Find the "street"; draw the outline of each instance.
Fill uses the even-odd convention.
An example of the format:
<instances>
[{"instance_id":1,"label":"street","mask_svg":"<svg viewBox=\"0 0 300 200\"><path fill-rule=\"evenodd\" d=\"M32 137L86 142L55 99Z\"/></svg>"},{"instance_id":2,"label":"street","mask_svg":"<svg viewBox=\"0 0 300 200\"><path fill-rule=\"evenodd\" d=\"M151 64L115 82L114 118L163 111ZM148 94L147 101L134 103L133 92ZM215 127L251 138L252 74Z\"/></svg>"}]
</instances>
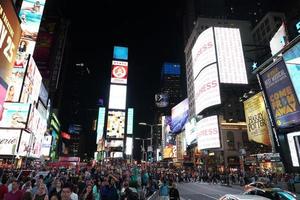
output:
<instances>
[{"instance_id":1,"label":"street","mask_svg":"<svg viewBox=\"0 0 300 200\"><path fill-rule=\"evenodd\" d=\"M177 188L178 188L181 200L211 200L215 199L216 200L220 198L222 196L226 194L240 194L244 191L239 186L235 186L231 187L223 186L216 184L216 185L205 183L195 182L191 182L193 183L183 183L177 184Z\"/></svg>"}]
</instances>

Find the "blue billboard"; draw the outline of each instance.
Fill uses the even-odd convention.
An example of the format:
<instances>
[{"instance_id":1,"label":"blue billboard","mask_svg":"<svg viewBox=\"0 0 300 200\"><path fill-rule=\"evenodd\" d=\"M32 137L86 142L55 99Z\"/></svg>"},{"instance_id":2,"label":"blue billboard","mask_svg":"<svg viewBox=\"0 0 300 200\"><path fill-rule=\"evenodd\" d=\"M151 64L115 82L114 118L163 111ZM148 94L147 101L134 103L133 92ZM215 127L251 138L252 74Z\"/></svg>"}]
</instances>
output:
<instances>
[{"instance_id":1,"label":"blue billboard","mask_svg":"<svg viewBox=\"0 0 300 200\"><path fill-rule=\"evenodd\" d=\"M298 103L300 103L300 62L300 43L297 43L297 44L283 54L283 58L285 62L290 78L294 87L295 92L298 99Z\"/></svg>"},{"instance_id":2,"label":"blue billboard","mask_svg":"<svg viewBox=\"0 0 300 200\"><path fill-rule=\"evenodd\" d=\"M261 73L262 82L264 87L265 92L269 103L270 103L271 111L277 127L282 128L288 128L300 124L300 107L291 82L289 78L288 72L286 68L285 62L283 60L279 60L273 64Z\"/></svg>"},{"instance_id":3,"label":"blue billboard","mask_svg":"<svg viewBox=\"0 0 300 200\"><path fill-rule=\"evenodd\" d=\"M181 102L174 107L173 107L171 112L172 116L171 125L171 129L174 134L179 133L181 132L185 125L188 119L189 105L187 97L186 99Z\"/></svg>"},{"instance_id":4,"label":"blue billboard","mask_svg":"<svg viewBox=\"0 0 300 200\"><path fill-rule=\"evenodd\" d=\"M115 46L114 47L113 54L113 58L116 59L124 60L128 60L128 49L127 47Z\"/></svg>"},{"instance_id":5,"label":"blue billboard","mask_svg":"<svg viewBox=\"0 0 300 200\"><path fill-rule=\"evenodd\" d=\"M167 75L180 75L180 64L176 63L164 63L163 66L162 70L162 74Z\"/></svg>"}]
</instances>

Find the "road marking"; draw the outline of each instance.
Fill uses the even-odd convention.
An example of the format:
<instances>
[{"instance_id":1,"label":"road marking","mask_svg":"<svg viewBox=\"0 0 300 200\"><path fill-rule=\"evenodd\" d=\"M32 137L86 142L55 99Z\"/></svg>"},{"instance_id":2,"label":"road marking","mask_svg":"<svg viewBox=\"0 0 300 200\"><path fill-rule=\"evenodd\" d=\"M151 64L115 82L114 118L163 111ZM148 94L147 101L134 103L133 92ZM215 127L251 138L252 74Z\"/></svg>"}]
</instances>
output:
<instances>
[{"instance_id":1,"label":"road marking","mask_svg":"<svg viewBox=\"0 0 300 200\"><path fill-rule=\"evenodd\" d=\"M212 196L206 194L200 193L200 195L204 195L204 196L217 200L219 199Z\"/></svg>"}]
</instances>

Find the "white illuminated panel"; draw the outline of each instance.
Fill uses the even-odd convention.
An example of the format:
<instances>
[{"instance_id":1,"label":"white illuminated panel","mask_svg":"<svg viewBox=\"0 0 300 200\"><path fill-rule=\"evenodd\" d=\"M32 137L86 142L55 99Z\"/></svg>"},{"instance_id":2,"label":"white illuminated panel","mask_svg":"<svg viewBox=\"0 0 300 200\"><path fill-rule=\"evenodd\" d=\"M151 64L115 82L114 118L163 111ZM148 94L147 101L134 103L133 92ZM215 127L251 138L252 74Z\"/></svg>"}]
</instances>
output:
<instances>
[{"instance_id":1,"label":"white illuminated panel","mask_svg":"<svg viewBox=\"0 0 300 200\"><path fill-rule=\"evenodd\" d=\"M127 137L126 140L126 155L132 155L133 140L131 137Z\"/></svg>"},{"instance_id":2,"label":"white illuminated panel","mask_svg":"<svg viewBox=\"0 0 300 200\"><path fill-rule=\"evenodd\" d=\"M128 68L128 62L120 61L112 61L112 67L111 78L111 82L114 83L127 84Z\"/></svg>"},{"instance_id":3,"label":"white illuminated panel","mask_svg":"<svg viewBox=\"0 0 300 200\"><path fill-rule=\"evenodd\" d=\"M41 154L44 156L49 156L50 152L51 144L52 140L52 136L50 135L48 136L44 136L44 138L42 144Z\"/></svg>"},{"instance_id":4,"label":"white illuminated panel","mask_svg":"<svg viewBox=\"0 0 300 200\"><path fill-rule=\"evenodd\" d=\"M104 127L105 119L105 108L103 107L99 107L98 117L97 124L97 134L96 143L97 145L102 138L103 136Z\"/></svg>"},{"instance_id":5,"label":"white illuminated panel","mask_svg":"<svg viewBox=\"0 0 300 200\"><path fill-rule=\"evenodd\" d=\"M115 85L111 84L110 88L109 105L109 109L114 109L125 110L126 106L126 95L127 87L124 85Z\"/></svg>"},{"instance_id":6,"label":"white illuminated panel","mask_svg":"<svg viewBox=\"0 0 300 200\"><path fill-rule=\"evenodd\" d=\"M292 132L294 133L289 133L287 136L290 152L293 166L295 167L299 167L300 166L299 161L299 159L295 143L295 138L296 136L300 136L300 132Z\"/></svg>"},{"instance_id":7,"label":"white illuminated panel","mask_svg":"<svg viewBox=\"0 0 300 200\"><path fill-rule=\"evenodd\" d=\"M203 149L220 148L220 137L218 121L218 116L216 115L214 116L213 116L201 119L197 124L197 131L196 129L197 135L197 141L198 149L202 150Z\"/></svg>"},{"instance_id":8,"label":"white illuminated panel","mask_svg":"<svg viewBox=\"0 0 300 200\"><path fill-rule=\"evenodd\" d=\"M281 50L286 44L286 38L287 36L284 23L279 27L279 28L277 32L275 33L270 42L270 46L271 52L273 56Z\"/></svg>"},{"instance_id":9,"label":"white illuminated panel","mask_svg":"<svg viewBox=\"0 0 300 200\"><path fill-rule=\"evenodd\" d=\"M123 157L123 153L121 152L110 152L110 157L115 158L122 158Z\"/></svg>"},{"instance_id":10,"label":"white illuminated panel","mask_svg":"<svg viewBox=\"0 0 300 200\"><path fill-rule=\"evenodd\" d=\"M29 150L30 140L31 134L23 130L22 132L21 139L18 151L19 156L27 156L28 152L29 154Z\"/></svg>"},{"instance_id":11,"label":"white illuminated panel","mask_svg":"<svg viewBox=\"0 0 300 200\"><path fill-rule=\"evenodd\" d=\"M117 138L119 139L124 138L125 126L125 112L117 111L110 111L108 112L107 129L107 137L110 138Z\"/></svg>"},{"instance_id":12,"label":"white illuminated panel","mask_svg":"<svg viewBox=\"0 0 300 200\"><path fill-rule=\"evenodd\" d=\"M213 28L209 28L200 34L197 39L192 49L192 59L193 69L194 79L195 79L201 70L206 66L212 63L216 62L216 56L214 40L213 33Z\"/></svg>"},{"instance_id":13,"label":"white illuminated panel","mask_svg":"<svg viewBox=\"0 0 300 200\"><path fill-rule=\"evenodd\" d=\"M4 129L0 129L0 155L15 155L16 149L17 151L17 146L18 144L21 131L22 130Z\"/></svg>"},{"instance_id":14,"label":"white illuminated panel","mask_svg":"<svg viewBox=\"0 0 300 200\"><path fill-rule=\"evenodd\" d=\"M247 84L248 83L245 63L244 58L240 33L239 29L235 28L228 28L214 27L216 43L217 53L217 57L220 76L220 83L224 83Z\"/></svg>"},{"instance_id":15,"label":"white illuminated panel","mask_svg":"<svg viewBox=\"0 0 300 200\"><path fill-rule=\"evenodd\" d=\"M132 108L128 108L127 121L127 134L133 134L133 115L134 109Z\"/></svg>"},{"instance_id":16,"label":"white illuminated panel","mask_svg":"<svg viewBox=\"0 0 300 200\"><path fill-rule=\"evenodd\" d=\"M220 93L219 82L218 77L217 66L216 64L212 64L212 65L207 67L203 69L197 78L194 83L195 97L195 106L196 114L198 114L208 107L222 103L221 102Z\"/></svg>"}]
</instances>

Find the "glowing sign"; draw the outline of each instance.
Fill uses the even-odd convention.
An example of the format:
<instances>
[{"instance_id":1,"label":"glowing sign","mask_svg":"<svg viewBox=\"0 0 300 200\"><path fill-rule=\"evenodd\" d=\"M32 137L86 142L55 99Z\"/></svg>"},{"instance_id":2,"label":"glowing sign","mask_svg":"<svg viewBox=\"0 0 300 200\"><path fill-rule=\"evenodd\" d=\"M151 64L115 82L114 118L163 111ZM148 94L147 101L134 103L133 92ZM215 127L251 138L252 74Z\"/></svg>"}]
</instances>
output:
<instances>
[{"instance_id":1,"label":"glowing sign","mask_svg":"<svg viewBox=\"0 0 300 200\"><path fill-rule=\"evenodd\" d=\"M107 127L107 138L124 138L125 128L125 112L117 111L110 111L108 112Z\"/></svg>"},{"instance_id":2,"label":"glowing sign","mask_svg":"<svg viewBox=\"0 0 300 200\"><path fill-rule=\"evenodd\" d=\"M294 167L298 167L300 166L299 162L300 156L300 138L300 132L295 132L287 134L287 137L290 151L291 155L292 163ZM297 143L297 147L296 145Z\"/></svg>"},{"instance_id":3,"label":"glowing sign","mask_svg":"<svg viewBox=\"0 0 300 200\"><path fill-rule=\"evenodd\" d=\"M113 60L112 65L111 82L114 83L127 84L128 68L128 62L120 61L114 61Z\"/></svg>"},{"instance_id":4,"label":"glowing sign","mask_svg":"<svg viewBox=\"0 0 300 200\"><path fill-rule=\"evenodd\" d=\"M128 60L128 49L127 47L115 46L114 45L113 58L115 59Z\"/></svg>"},{"instance_id":5,"label":"glowing sign","mask_svg":"<svg viewBox=\"0 0 300 200\"><path fill-rule=\"evenodd\" d=\"M128 155L132 155L133 142L133 138L131 137L127 137L126 140L126 150L125 154Z\"/></svg>"},{"instance_id":6,"label":"glowing sign","mask_svg":"<svg viewBox=\"0 0 300 200\"><path fill-rule=\"evenodd\" d=\"M271 52L273 56L276 54L286 45L287 41L287 36L284 23L282 23L282 24L279 28L277 32L275 33L270 42L270 46Z\"/></svg>"},{"instance_id":7,"label":"glowing sign","mask_svg":"<svg viewBox=\"0 0 300 200\"><path fill-rule=\"evenodd\" d=\"M296 22L296 28L298 32L299 34L300 32L300 20L297 24Z\"/></svg>"},{"instance_id":8,"label":"glowing sign","mask_svg":"<svg viewBox=\"0 0 300 200\"><path fill-rule=\"evenodd\" d=\"M125 110L126 106L126 95L127 87L124 85L115 85L111 84L110 88L109 105L109 109L112 109Z\"/></svg>"},{"instance_id":9,"label":"glowing sign","mask_svg":"<svg viewBox=\"0 0 300 200\"><path fill-rule=\"evenodd\" d=\"M10 103L6 102L3 106L4 110L3 113L3 117L0 123L0 127L5 128L25 128L27 123L30 106L30 104L16 103Z\"/></svg>"},{"instance_id":10,"label":"glowing sign","mask_svg":"<svg viewBox=\"0 0 300 200\"><path fill-rule=\"evenodd\" d=\"M103 136L104 127L105 119L105 108L103 107L99 107L98 117L97 124L97 134L96 143L97 145L102 138Z\"/></svg>"},{"instance_id":11,"label":"glowing sign","mask_svg":"<svg viewBox=\"0 0 300 200\"><path fill-rule=\"evenodd\" d=\"M0 130L0 155L15 155L17 148L18 143L19 141L21 130L20 130L1 129Z\"/></svg>"},{"instance_id":12,"label":"glowing sign","mask_svg":"<svg viewBox=\"0 0 300 200\"><path fill-rule=\"evenodd\" d=\"M127 119L127 134L133 134L133 115L134 109L132 108L128 108Z\"/></svg>"}]
</instances>

